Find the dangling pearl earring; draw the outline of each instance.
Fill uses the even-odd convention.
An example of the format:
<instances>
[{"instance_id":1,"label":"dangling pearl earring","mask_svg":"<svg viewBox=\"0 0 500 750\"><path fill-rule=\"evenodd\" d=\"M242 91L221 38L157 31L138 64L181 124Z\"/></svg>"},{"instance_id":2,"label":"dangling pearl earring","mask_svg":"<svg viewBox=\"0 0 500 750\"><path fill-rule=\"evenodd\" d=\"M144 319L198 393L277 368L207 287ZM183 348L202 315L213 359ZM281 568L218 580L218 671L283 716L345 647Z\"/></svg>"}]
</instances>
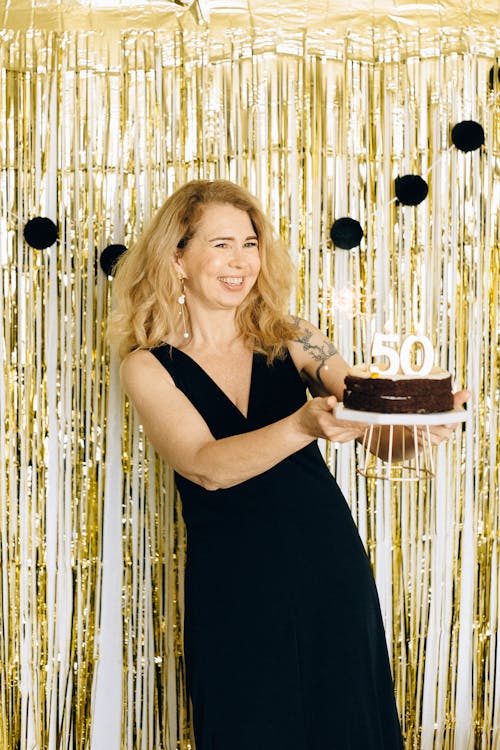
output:
<instances>
[{"instance_id":1,"label":"dangling pearl earring","mask_svg":"<svg viewBox=\"0 0 500 750\"><path fill-rule=\"evenodd\" d=\"M187 328L185 307L186 301L185 291L184 284L184 276L179 272L178 277L181 284L181 293L178 298L178 302L180 306L180 314L182 318L183 332L183 338L188 339L190 335Z\"/></svg>"}]
</instances>

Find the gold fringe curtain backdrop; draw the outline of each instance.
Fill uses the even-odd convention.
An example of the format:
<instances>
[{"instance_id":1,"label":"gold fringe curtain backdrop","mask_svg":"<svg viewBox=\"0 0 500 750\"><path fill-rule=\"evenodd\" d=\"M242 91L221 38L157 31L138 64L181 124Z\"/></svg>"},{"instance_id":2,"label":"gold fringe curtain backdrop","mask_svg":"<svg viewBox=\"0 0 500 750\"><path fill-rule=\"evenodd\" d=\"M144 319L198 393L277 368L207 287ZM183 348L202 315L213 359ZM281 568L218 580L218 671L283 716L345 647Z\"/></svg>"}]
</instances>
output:
<instances>
[{"instance_id":1,"label":"gold fringe curtain backdrop","mask_svg":"<svg viewBox=\"0 0 500 750\"><path fill-rule=\"evenodd\" d=\"M278 230L289 241L298 272L291 308L329 332L349 362L367 360L372 332L386 327L403 335L417 331L431 337L439 362L474 393L465 428L437 451L435 480L404 485L364 479L355 474L360 452L352 446L325 446L325 455L346 495L374 565L384 615L407 748L494 749L500 747L499 564L499 338L500 92L497 74L499 29L404 35L367 29L366 36L308 42L307 35L279 41L240 29L214 34L200 28L173 31L129 32L112 41L95 32L3 31L0 41L0 281L1 285L0 418L0 743L3 748L189 749L192 745L182 657L182 591L184 532L170 471L155 458L119 389L117 363L110 360L104 333L112 283L99 268L100 252L110 243L130 244L168 194L187 179L225 177L245 184L259 196ZM398 205L394 198L394 178L407 173L421 174L429 183L429 197L415 208ZM34 250L23 240L24 223L38 214L58 222L59 241L46 250ZM359 248L348 251L333 248L328 234L334 218L357 217L366 232ZM464 154L450 144L451 125L463 119L475 119L485 127L485 146Z\"/></svg>"}]
</instances>

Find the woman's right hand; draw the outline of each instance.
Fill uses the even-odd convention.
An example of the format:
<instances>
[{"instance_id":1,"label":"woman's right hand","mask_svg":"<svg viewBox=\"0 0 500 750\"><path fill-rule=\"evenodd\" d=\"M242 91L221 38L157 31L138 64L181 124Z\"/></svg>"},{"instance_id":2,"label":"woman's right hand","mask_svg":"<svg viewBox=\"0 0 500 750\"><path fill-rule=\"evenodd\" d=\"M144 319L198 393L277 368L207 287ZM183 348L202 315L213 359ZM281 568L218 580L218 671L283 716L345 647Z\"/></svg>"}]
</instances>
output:
<instances>
[{"instance_id":1,"label":"woman's right hand","mask_svg":"<svg viewBox=\"0 0 500 750\"><path fill-rule=\"evenodd\" d=\"M309 400L295 413L298 423L298 429L313 438L324 438L336 443L343 443L363 437L366 425L361 423L338 420L333 413L338 402L334 395L326 397L316 397Z\"/></svg>"}]
</instances>

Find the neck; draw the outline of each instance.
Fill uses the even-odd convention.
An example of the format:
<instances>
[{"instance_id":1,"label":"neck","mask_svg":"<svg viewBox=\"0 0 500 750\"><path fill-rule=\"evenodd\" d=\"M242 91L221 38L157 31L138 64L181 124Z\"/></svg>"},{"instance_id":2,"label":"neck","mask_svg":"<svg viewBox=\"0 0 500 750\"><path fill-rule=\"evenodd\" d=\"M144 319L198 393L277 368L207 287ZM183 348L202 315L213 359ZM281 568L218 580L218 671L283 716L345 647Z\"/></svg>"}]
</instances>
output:
<instances>
[{"instance_id":1,"label":"neck","mask_svg":"<svg viewBox=\"0 0 500 750\"><path fill-rule=\"evenodd\" d=\"M188 343L189 347L195 349L212 349L218 351L229 349L238 342L241 342L241 335L236 327L234 311L215 311L212 313L205 312L199 316L195 313L190 315L191 332L192 334Z\"/></svg>"}]
</instances>

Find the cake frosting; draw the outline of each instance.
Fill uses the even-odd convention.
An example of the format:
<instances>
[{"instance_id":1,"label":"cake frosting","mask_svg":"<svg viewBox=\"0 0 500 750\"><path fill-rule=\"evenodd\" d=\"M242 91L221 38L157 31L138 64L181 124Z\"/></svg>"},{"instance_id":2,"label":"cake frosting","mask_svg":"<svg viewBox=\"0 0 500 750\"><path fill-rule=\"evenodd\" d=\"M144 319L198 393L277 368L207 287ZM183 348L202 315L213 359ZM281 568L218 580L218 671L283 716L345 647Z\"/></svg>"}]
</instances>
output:
<instances>
[{"instance_id":1,"label":"cake frosting","mask_svg":"<svg viewBox=\"0 0 500 750\"><path fill-rule=\"evenodd\" d=\"M453 409L452 379L450 373L435 366L425 377L412 374L399 373L392 375L384 375L383 370L379 373L372 373L369 365L364 364L351 368L345 379L345 389L343 399L345 408L356 410L394 414L444 412Z\"/></svg>"}]
</instances>

